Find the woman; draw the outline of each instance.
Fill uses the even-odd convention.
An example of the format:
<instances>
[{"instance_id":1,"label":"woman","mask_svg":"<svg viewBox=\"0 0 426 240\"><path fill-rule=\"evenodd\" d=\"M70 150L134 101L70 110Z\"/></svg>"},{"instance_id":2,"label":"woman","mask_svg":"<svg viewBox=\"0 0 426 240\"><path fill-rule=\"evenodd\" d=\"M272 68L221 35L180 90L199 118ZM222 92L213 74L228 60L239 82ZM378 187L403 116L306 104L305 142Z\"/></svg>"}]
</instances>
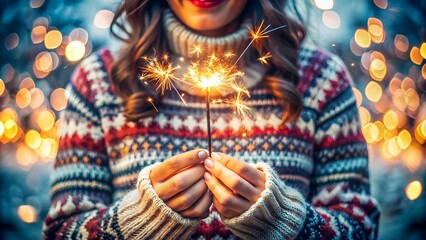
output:
<instances>
[{"instance_id":1,"label":"woman","mask_svg":"<svg viewBox=\"0 0 426 240\"><path fill-rule=\"evenodd\" d=\"M302 45L305 32L303 26L283 13L285 0L198 0L138 1L124 0L116 13L111 30L125 42L118 56L113 57L109 50L103 50L85 59L76 70L71 82L68 108L62 113L63 129L51 187L52 205L45 222L44 238L139 239L233 239L238 237L244 239L330 239L334 238L373 239L377 237L379 211L376 202L369 193L367 148L361 133L356 103L347 70L338 58L315 48ZM225 111L226 104L212 105L212 131L214 152L209 158L206 148L204 93L180 86L179 91L185 94L186 106L175 92L169 91L162 96L155 92L155 87L138 80L144 57L160 52L190 59L194 57L192 48L195 44L211 52L231 50L239 54L249 41L247 26L258 26L263 19L271 28L287 25L252 47L239 66L245 70L244 83L252 94L247 103L253 111L253 116L242 121ZM258 65L257 58L268 52L273 54L268 65ZM155 103L159 110L158 114L147 98L156 95Z\"/></svg>"}]
</instances>

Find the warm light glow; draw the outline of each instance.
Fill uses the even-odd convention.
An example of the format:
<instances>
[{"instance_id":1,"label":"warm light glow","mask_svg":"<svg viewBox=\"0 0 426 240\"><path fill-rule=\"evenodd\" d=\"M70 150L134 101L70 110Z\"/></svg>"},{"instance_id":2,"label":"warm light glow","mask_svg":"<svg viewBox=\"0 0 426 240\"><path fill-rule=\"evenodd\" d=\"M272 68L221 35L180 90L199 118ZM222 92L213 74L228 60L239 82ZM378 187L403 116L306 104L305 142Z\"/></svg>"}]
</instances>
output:
<instances>
[{"instance_id":1,"label":"warm light glow","mask_svg":"<svg viewBox=\"0 0 426 240\"><path fill-rule=\"evenodd\" d=\"M392 130L396 128L398 124L398 120L399 122L398 115L392 110L388 110L390 111L386 112L383 118L383 122L386 128L390 130Z\"/></svg>"},{"instance_id":2,"label":"warm light glow","mask_svg":"<svg viewBox=\"0 0 426 240\"><path fill-rule=\"evenodd\" d=\"M384 138L385 130L386 130L384 125L381 121L377 121L373 124L375 124L379 132L379 133L377 137L376 141L380 141Z\"/></svg>"},{"instance_id":3,"label":"warm light glow","mask_svg":"<svg viewBox=\"0 0 426 240\"><path fill-rule=\"evenodd\" d=\"M354 94L356 98L357 107L360 107L362 103L362 98L363 100L362 94L359 90L353 87L352 89Z\"/></svg>"},{"instance_id":4,"label":"warm light glow","mask_svg":"<svg viewBox=\"0 0 426 240\"><path fill-rule=\"evenodd\" d=\"M414 172L418 170L422 162L422 148L415 145L410 145L406 150L402 152L401 157L403 160L408 169L412 172Z\"/></svg>"},{"instance_id":5,"label":"warm light glow","mask_svg":"<svg viewBox=\"0 0 426 240\"><path fill-rule=\"evenodd\" d=\"M420 48L420 53L423 58L426 59L426 42L423 42Z\"/></svg>"},{"instance_id":6,"label":"warm light glow","mask_svg":"<svg viewBox=\"0 0 426 240\"><path fill-rule=\"evenodd\" d=\"M371 81L367 84L365 91L366 96L370 101L375 102L379 101L382 95L382 90L381 86L378 83Z\"/></svg>"},{"instance_id":7,"label":"warm light glow","mask_svg":"<svg viewBox=\"0 0 426 240\"><path fill-rule=\"evenodd\" d=\"M53 126L55 122L55 118L53 114L49 111L47 110L43 110L45 111L40 112L37 118L37 123L42 130L45 131L49 131Z\"/></svg>"},{"instance_id":8,"label":"warm light glow","mask_svg":"<svg viewBox=\"0 0 426 240\"><path fill-rule=\"evenodd\" d=\"M2 79L0 79L0 96L4 93L5 87L5 85Z\"/></svg>"},{"instance_id":9,"label":"warm light glow","mask_svg":"<svg viewBox=\"0 0 426 240\"><path fill-rule=\"evenodd\" d=\"M54 110L55 109L57 111L61 111L61 110L65 109L68 103L68 99L66 90L62 88L58 88L53 91L50 97L50 102Z\"/></svg>"},{"instance_id":10,"label":"warm light glow","mask_svg":"<svg viewBox=\"0 0 426 240\"><path fill-rule=\"evenodd\" d=\"M375 80L380 81L382 81L386 74L387 70L386 63L380 59L376 59L372 60L369 71L370 72L370 76Z\"/></svg>"},{"instance_id":11,"label":"warm light glow","mask_svg":"<svg viewBox=\"0 0 426 240\"><path fill-rule=\"evenodd\" d=\"M42 158L48 158L51 153L51 145L49 140L47 139L42 139L40 144L39 148L36 149L36 153Z\"/></svg>"},{"instance_id":12,"label":"warm light glow","mask_svg":"<svg viewBox=\"0 0 426 240\"><path fill-rule=\"evenodd\" d=\"M420 98L417 92L412 88L409 88L405 93L405 101L408 107L408 109L414 112L419 108L420 104Z\"/></svg>"},{"instance_id":13,"label":"warm light glow","mask_svg":"<svg viewBox=\"0 0 426 240\"><path fill-rule=\"evenodd\" d=\"M409 200L416 200L422 193L422 184L418 181L413 181L409 183L406 188L406 195Z\"/></svg>"},{"instance_id":14,"label":"warm light glow","mask_svg":"<svg viewBox=\"0 0 426 240\"><path fill-rule=\"evenodd\" d=\"M15 136L18 132L18 127L15 121L11 119L8 119L4 124L4 131L3 135L9 139L11 139L15 137Z\"/></svg>"},{"instance_id":15,"label":"warm light glow","mask_svg":"<svg viewBox=\"0 0 426 240\"><path fill-rule=\"evenodd\" d=\"M35 84L32 78L31 77L27 77L23 79L19 85L19 88L25 88L31 91L34 87L35 89Z\"/></svg>"},{"instance_id":16,"label":"warm light glow","mask_svg":"<svg viewBox=\"0 0 426 240\"><path fill-rule=\"evenodd\" d=\"M375 124L369 123L362 128L362 132L364 137L367 142L367 143L371 143L375 142L378 138L379 134L379 130Z\"/></svg>"},{"instance_id":17,"label":"warm light glow","mask_svg":"<svg viewBox=\"0 0 426 240\"><path fill-rule=\"evenodd\" d=\"M30 0L30 4L31 8L38 8L42 6L44 4L45 0Z\"/></svg>"},{"instance_id":18,"label":"warm light glow","mask_svg":"<svg viewBox=\"0 0 426 240\"><path fill-rule=\"evenodd\" d=\"M322 15L322 20L325 26L331 29L338 29L340 26L341 22L339 14L337 12L330 10L326 10L328 11L324 11Z\"/></svg>"},{"instance_id":19,"label":"warm light glow","mask_svg":"<svg viewBox=\"0 0 426 240\"><path fill-rule=\"evenodd\" d=\"M83 43L79 41L71 41L67 46L65 50L65 54L68 60L71 61L77 61L81 59L84 55L85 53L85 47Z\"/></svg>"},{"instance_id":20,"label":"warm light glow","mask_svg":"<svg viewBox=\"0 0 426 240\"><path fill-rule=\"evenodd\" d=\"M94 25L98 28L103 29L107 29L110 27L114 14L112 11L106 10L101 10L97 12L94 18Z\"/></svg>"},{"instance_id":21,"label":"warm light glow","mask_svg":"<svg viewBox=\"0 0 426 240\"><path fill-rule=\"evenodd\" d=\"M370 34L372 42L377 43L381 43L384 41L385 37L384 31L383 24L380 19L374 18L369 18L368 21L368 31Z\"/></svg>"},{"instance_id":22,"label":"warm light glow","mask_svg":"<svg viewBox=\"0 0 426 240\"><path fill-rule=\"evenodd\" d=\"M415 84L414 80L409 77L405 77L402 82L401 85L401 89L406 91L410 89L411 87L411 89L415 89L416 88L416 84Z\"/></svg>"},{"instance_id":23,"label":"warm light glow","mask_svg":"<svg viewBox=\"0 0 426 240\"><path fill-rule=\"evenodd\" d=\"M386 9L388 5L388 1L386 0L373 0L376 6L382 9Z\"/></svg>"},{"instance_id":24,"label":"warm light glow","mask_svg":"<svg viewBox=\"0 0 426 240\"><path fill-rule=\"evenodd\" d=\"M420 52L420 49L417 47L413 47L410 52L410 58L412 61L414 63L418 65L419 65L423 62L423 58Z\"/></svg>"},{"instance_id":25,"label":"warm light glow","mask_svg":"<svg viewBox=\"0 0 426 240\"><path fill-rule=\"evenodd\" d=\"M33 28L31 34L31 39L34 44L37 44L43 42L44 39L47 31L46 30L45 26L37 26Z\"/></svg>"},{"instance_id":26,"label":"warm light glow","mask_svg":"<svg viewBox=\"0 0 426 240\"><path fill-rule=\"evenodd\" d=\"M408 51L409 47L409 41L407 37L403 35L399 34L398 33L395 37L394 42L395 48L399 51L404 53Z\"/></svg>"},{"instance_id":27,"label":"warm light glow","mask_svg":"<svg viewBox=\"0 0 426 240\"><path fill-rule=\"evenodd\" d=\"M408 131L404 129L398 134L397 141L398 144L401 149L407 149L410 145L412 140L411 135Z\"/></svg>"},{"instance_id":28,"label":"warm light glow","mask_svg":"<svg viewBox=\"0 0 426 240\"><path fill-rule=\"evenodd\" d=\"M389 141L387 140L385 141L384 141L381 149L382 151L383 156L387 159L393 158L392 157L392 156L389 151Z\"/></svg>"},{"instance_id":29,"label":"warm light glow","mask_svg":"<svg viewBox=\"0 0 426 240\"><path fill-rule=\"evenodd\" d=\"M407 105L405 99L405 92L401 89L397 89L392 96L392 101L394 105L398 110L402 111L402 112L406 110Z\"/></svg>"},{"instance_id":30,"label":"warm light glow","mask_svg":"<svg viewBox=\"0 0 426 240\"><path fill-rule=\"evenodd\" d=\"M359 112L361 124L361 126L364 126L371 121L371 116L369 112L366 108L362 107L359 107Z\"/></svg>"},{"instance_id":31,"label":"warm light glow","mask_svg":"<svg viewBox=\"0 0 426 240\"><path fill-rule=\"evenodd\" d=\"M371 43L371 37L369 33L366 30L362 29L358 29L355 33L354 40L355 38L355 41L358 45L359 46L363 48L367 48L370 47Z\"/></svg>"},{"instance_id":32,"label":"warm light glow","mask_svg":"<svg viewBox=\"0 0 426 240\"><path fill-rule=\"evenodd\" d=\"M388 150L391 155L395 157L401 152L401 148L399 146L397 142L397 137L394 137L390 139L388 143Z\"/></svg>"},{"instance_id":33,"label":"warm light glow","mask_svg":"<svg viewBox=\"0 0 426 240\"><path fill-rule=\"evenodd\" d=\"M29 90L25 88L19 90L16 96L16 103L19 108L24 108L28 106L30 104L31 100L31 94Z\"/></svg>"},{"instance_id":34,"label":"warm light glow","mask_svg":"<svg viewBox=\"0 0 426 240\"><path fill-rule=\"evenodd\" d=\"M45 74L49 74L51 71L53 67L53 61L52 57L50 53L46 51L39 53L36 57L35 61L34 62L34 68L33 68L35 73L38 78L43 78Z\"/></svg>"},{"instance_id":35,"label":"warm light glow","mask_svg":"<svg viewBox=\"0 0 426 240\"><path fill-rule=\"evenodd\" d=\"M30 130L26 133L25 138L25 142L29 148L36 149L40 146L41 142L41 137L39 133L37 131L33 130Z\"/></svg>"},{"instance_id":36,"label":"warm light glow","mask_svg":"<svg viewBox=\"0 0 426 240\"><path fill-rule=\"evenodd\" d=\"M33 109L35 109L39 107L43 104L44 100L44 93L39 88L35 88L30 91L31 95L31 100L30 107Z\"/></svg>"},{"instance_id":37,"label":"warm light glow","mask_svg":"<svg viewBox=\"0 0 426 240\"><path fill-rule=\"evenodd\" d=\"M316 7L322 10L328 10L332 9L334 5L334 1L332 0L314 0L314 3Z\"/></svg>"},{"instance_id":38,"label":"warm light glow","mask_svg":"<svg viewBox=\"0 0 426 240\"><path fill-rule=\"evenodd\" d=\"M69 35L68 38L70 42L73 41L79 41L85 44L87 43L89 38L88 33L85 29L80 28L76 28L72 30Z\"/></svg>"},{"instance_id":39,"label":"warm light glow","mask_svg":"<svg viewBox=\"0 0 426 240\"><path fill-rule=\"evenodd\" d=\"M2 121L0 121L0 139L3 135L4 131L5 130L4 125Z\"/></svg>"},{"instance_id":40,"label":"warm light glow","mask_svg":"<svg viewBox=\"0 0 426 240\"><path fill-rule=\"evenodd\" d=\"M37 213L33 206L27 205L20 205L18 209L18 215L21 220L26 223L32 223L37 221Z\"/></svg>"},{"instance_id":41,"label":"warm light glow","mask_svg":"<svg viewBox=\"0 0 426 240\"><path fill-rule=\"evenodd\" d=\"M53 30L51 31L50 31L46 34L44 39L44 43L47 49L54 49L58 47L62 42L62 33L57 30Z\"/></svg>"},{"instance_id":42,"label":"warm light glow","mask_svg":"<svg viewBox=\"0 0 426 240\"><path fill-rule=\"evenodd\" d=\"M18 163L19 164L24 167L28 167L32 165L36 162L38 158L34 151L28 148L26 145L22 144L16 149L16 159Z\"/></svg>"}]
</instances>

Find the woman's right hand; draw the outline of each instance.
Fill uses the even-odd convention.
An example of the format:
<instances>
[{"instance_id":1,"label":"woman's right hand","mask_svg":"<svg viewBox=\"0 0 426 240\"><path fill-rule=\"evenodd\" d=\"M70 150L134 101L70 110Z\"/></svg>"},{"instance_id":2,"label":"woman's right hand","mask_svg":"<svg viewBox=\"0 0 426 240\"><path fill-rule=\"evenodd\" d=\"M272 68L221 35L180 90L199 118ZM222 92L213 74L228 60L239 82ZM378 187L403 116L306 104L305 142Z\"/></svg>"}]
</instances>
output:
<instances>
[{"instance_id":1,"label":"woman's right hand","mask_svg":"<svg viewBox=\"0 0 426 240\"><path fill-rule=\"evenodd\" d=\"M206 150L199 149L179 154L168 159L152 169L150 173L150 179L154 189L158 195L169 207L183 216L189 218L206 218L209 214L209 209L212 203L212 197L208 190L203 177L206 170L202 162L208 157L208 153Z\"/></svg>"}]
</instances>

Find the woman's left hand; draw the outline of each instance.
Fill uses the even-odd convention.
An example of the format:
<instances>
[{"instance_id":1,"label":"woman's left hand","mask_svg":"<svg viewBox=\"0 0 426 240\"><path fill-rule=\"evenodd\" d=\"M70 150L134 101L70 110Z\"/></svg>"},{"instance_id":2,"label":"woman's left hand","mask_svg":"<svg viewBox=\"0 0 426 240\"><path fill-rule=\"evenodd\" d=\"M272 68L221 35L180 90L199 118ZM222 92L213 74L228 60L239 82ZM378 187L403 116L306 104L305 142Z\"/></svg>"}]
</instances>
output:
<instances>
[{"instance_id":1,"label":"woman's left hand","mask_svg":"<svg viewBox=\"0 0 426 240\"><path fill-rule=\"evenodd\" d=\"M212 158L207 158L204 162L205 166L208 171L204 174L204 178L209 189L213 195L213 204L221 216L227 218L232 218L238 216L250 208L255 203L256 203L265 187L265 174L260 170L242 161L222 153L212 153Z\"/></svg>"}]
</instances>

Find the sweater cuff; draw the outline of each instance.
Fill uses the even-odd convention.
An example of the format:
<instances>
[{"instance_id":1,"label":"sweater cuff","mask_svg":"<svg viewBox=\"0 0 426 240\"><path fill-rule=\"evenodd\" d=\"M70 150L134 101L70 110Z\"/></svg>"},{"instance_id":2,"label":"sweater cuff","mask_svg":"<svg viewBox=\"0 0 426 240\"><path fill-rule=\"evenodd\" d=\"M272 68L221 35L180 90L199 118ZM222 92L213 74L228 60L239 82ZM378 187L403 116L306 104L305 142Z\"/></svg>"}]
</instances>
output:
<instances>
[{"instance_id":1,"label":"sweater cuff","mask_svg":"<svg viewBox=\"0 0 426 240\"><path fill-rule=\"evenodd\" d=\"M188 239L199 225L199 220L185 218L167 206L161 198L156 193L151 183L149 176L151 169L158 164L154 164L144 168L140 173L137 183L137 188L126 195L123 198L118 211L118 219L119 225L125 239Z\"/></svg>"},{"instance_id":2,"label":"sweater cuff","mask_svg":"<svg viewBox=\"0 0 426 240\"><path fill-rule=\"evenodd\" d=\"M236 235L244 239L257 239L261 238L270 239L293 239L297 237L303 226L306 216L306 203L302 195L296 190L284 184L279 178L273 169L268 165L264 163L259 163L255 166L266 174L265 188L257 202L250 207L247 211L236 217L223 220L224 224Z\"/></svg>"}]
</instances>

